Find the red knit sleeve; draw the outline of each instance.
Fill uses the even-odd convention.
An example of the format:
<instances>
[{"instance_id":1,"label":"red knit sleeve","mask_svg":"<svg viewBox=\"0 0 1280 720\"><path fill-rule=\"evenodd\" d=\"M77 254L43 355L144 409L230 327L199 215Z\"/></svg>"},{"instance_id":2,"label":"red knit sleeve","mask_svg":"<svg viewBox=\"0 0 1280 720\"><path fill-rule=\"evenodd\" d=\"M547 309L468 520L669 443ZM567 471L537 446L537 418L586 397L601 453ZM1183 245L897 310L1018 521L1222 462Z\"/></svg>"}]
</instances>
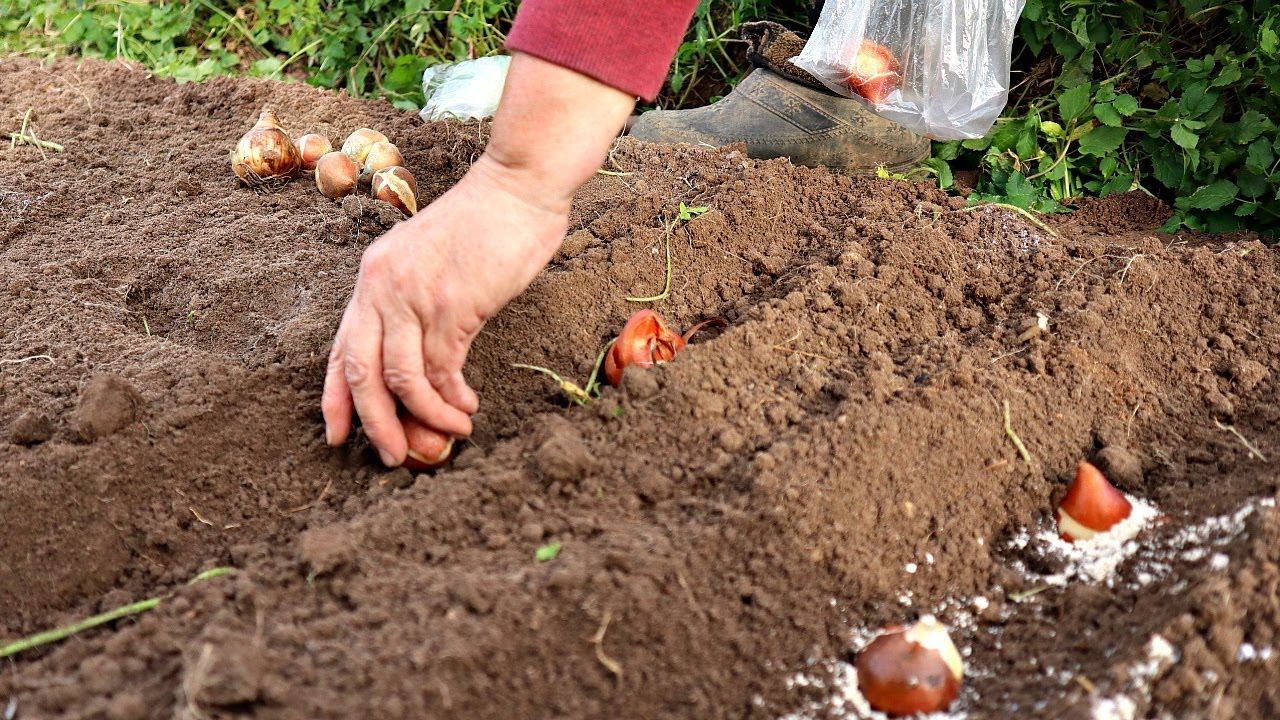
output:
<instances>
[{"instance_id":1,"label":"red knit sleeve","mask_svg":"<svg viewBox=\"0 0 1280 720\"><path fill-rule=\"evenodd\" d=\"M615 88L649 100L657 95L699 0L522 0L514 25L507 39L507 49L527 53L587 75Z\"/></svg>"}]
</instances>

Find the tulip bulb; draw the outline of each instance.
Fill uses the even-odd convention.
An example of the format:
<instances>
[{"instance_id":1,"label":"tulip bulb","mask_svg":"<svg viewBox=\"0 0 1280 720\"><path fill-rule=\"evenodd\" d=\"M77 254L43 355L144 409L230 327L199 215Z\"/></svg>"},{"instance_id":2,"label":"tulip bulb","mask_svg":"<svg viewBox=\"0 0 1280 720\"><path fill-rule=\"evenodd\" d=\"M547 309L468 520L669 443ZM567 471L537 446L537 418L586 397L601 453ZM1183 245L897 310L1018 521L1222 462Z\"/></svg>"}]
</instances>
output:
<instances>
[{"instance_id":1,"label":"tulip bulb","mask_svg":"<svg viewBox=\"0 0 1280 720\"><path fill-rule=\"evenodd\" d=\"M301 170L306 171L313 171L320 158L333 150L331 143L327 137L318 134L310 133L298 138L295 142L300 154L301 162Z\"/></svg>"},{"instance_id":2,"label":"tulip bulb","mask_svg":"<svg viewBox=\"0 0 1280 720\"><path fill-rule=\"evenodd\" d=\"M417 212L417 205L416 196L417 190L416 181L408 170L400 166L392 166L378 171L373 175L372 186L372 192L375 198L393 205L406 215L411 216Z\"/></svg>"},{"instance_id":3,"label":"tulip bulb","mask_svg":"<svg viewBox=\"0 0 1280 720\"><path fill-rule=\"evenodd\" d=\"M847 71L846 81L852 91L862 96L874 104L878 105L884 102L890 94L898 88L901 78L901 67L891 51L884 45L865 39L860 45Z\"/></svg>"},{"instance_id":4,"label":"tulip bulb","mask_svg":"<svg viewBox=\"0 0 1280 720\"><path fill-rule=\"evenodd\" d=\"M378 142L387 142L388 138L380 132L369 128L360 128L353 132L344 142L341 151L347 154L359 165L363 165L372 146Z\"/></svg>"},{"instance_id":5,"label":"tulip bulb","mask_svg":"<svg viewBox=\"0 0 1280 720\"><path fill-rule=\"evenodd\" d=\"M697 324L682 335L669 327L656 312L643 308L632 315L605 356L603 368L607 381L614 386L619 385L624 370L629 367L647 368L670 361L677 353L685 348L690 338L709 323L723 323L722 319L713 319Z\"/></svg>"},{"instance_id":6,"label":"tulip bulb","mask_svg":"<svg viewBox=\"0 0 1280 720\"><path fill-rule=\"evenodd\" d=\"M415 472L422 471L442 466L449 461L454 445L454 438L423 425L407 413L402 412L400 417L408 443L408 454L403 467Z\"/></svg>"},{"instance_id":7,"label":"tulip bulb","mask_svg":"<svg viewBox=\"0 0 1280 720\"><path fill-rule=\"evenodd\" d=\"M855 662L859 689L873 709L896 717L946 710L958 695L963 674L963 663L944 626L932 616L925 616L912 626L887 628L860 653Z\"/></svg>"},{"instance_id":8,"label":"tulip bulb","mask_svg":"<svg viewBox=\"0 0 1280 720\"><path fill-rule=\"evenodd\" d=\"M1089 539L1108 530L1128 517L1132 510L1132 505L1118 489L1114 487L1096 467L1086 461L1078 464L1076 476L1058 508L1058 523L1061 537L1068 542Z\"/></svg>"},{"instance_id":9,"label":"tulip bulb","mask_svg":"<svg viewBox=\"0 0 1280 720\"><path fill-rule=\"evenodd\" d=\"M355 192L357 187L359 167L347 154L340 152L329 152L320 158L316 165L315 176L317 187L324 196L333 199L340 198Z\"/></svg>"},{"instance_id":10,"label":"tulip bulb","mask_svg":"<svg viewBox=\"0 0 1280 720\"><path fill-rule=\"evenodd\" d=\"M264 107L255 126L241 137L231 156L232 170L244 184L255 189L271 191L277 189L296 174L301 164L301 155L291 139L280 126L274 113Z\"/></svg>"},{"instance_id":11,"label":"tulip bulb","mask_svg":"<svg viewBox=\"0 0 1280 720\"><path fill-rule=\"evenodd\" d=\"M404 165L404 158L396 146L389 142L376 142L370 146L361 171L360 178L362 182L371 182L372 176L381 170L392 167Z\"/></svg>"}]
</instances>

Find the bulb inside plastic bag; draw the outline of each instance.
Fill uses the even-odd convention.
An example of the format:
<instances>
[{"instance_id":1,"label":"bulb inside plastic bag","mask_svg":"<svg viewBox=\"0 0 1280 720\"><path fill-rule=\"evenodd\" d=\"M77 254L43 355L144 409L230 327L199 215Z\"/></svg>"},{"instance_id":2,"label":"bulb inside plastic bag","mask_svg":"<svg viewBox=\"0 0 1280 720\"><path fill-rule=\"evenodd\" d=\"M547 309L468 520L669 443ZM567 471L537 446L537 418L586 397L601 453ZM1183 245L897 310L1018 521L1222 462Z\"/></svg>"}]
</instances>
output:
<instances>
[{"instance_id":1,"label":"bulb inside plastic bag","mask_svg":"<svg viewBox=\"0 0 1280 720\"><path fill-rule=\"evenodd\" d=\"M498 106L505 83L511 56L492 56L456 63L435 65L427 68L423 76L423 89L426 101L419 115L424 121L481 119L493 116Z\"/></svg>"},{"instance_id":2,"label":"bulb inside plastic bag","mask_svg":"<svg viewBox=\"0 0 1280 720\"><path fill-rule=\"evenodd\" d=\"M987 133L1007 103L1013 35L1025 0L827 0L813 33L801 54L791 61L816 77L835 93L862 99L874 112L913 131L940 140L979 138Z\"/></svg>"}]
</instances>

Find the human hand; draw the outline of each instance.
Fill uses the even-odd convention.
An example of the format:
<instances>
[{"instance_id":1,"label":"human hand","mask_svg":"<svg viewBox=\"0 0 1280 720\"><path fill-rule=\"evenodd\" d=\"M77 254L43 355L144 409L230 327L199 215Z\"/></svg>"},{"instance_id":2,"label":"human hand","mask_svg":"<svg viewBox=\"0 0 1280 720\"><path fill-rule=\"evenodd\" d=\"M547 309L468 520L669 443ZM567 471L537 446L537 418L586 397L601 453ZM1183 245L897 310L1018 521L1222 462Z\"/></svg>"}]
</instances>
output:
<instances>
[{"instance_id":1,"label":"human hand","mask_svg":"<svg viewBox=\"0 0 1280 720\"><path fill-rule=\"evenodd\" d=\"M399 466L408 454L405 432L397 416L398 402L424 426L454 436L468 436L479 399L460 373L471 343L487 319L528 285L554 253L565 232L574 191L596 172L634 103L633 97L579 73L523 53L514 54L487 149L455 187L410 219L399 224L366 250L353 294L334 340L322 400L328 443L342 444L351 431L353 410L359 414L366 433L386 465Z\"/></svg>"},{"instance_id":2,"label":"human hand","mask_svg":"<svg viewBox=\"0 0 1280 720\"><path fill-rule=\"evenodd\" d=\"M407 221L402 222L365 250L355 288L333 343L322 401L328 444L339 445L350 435L353 409L385 465L395 467L404 462L409 447L397 412L397 402L426 426L457 437L467 437L480 400L463 378L462 368L471 343L489 317L522 291L549 261L567 229L568 195L538 192L539 184L486 155L479 158L459 184Z\"/></svg>"}]
</instances>

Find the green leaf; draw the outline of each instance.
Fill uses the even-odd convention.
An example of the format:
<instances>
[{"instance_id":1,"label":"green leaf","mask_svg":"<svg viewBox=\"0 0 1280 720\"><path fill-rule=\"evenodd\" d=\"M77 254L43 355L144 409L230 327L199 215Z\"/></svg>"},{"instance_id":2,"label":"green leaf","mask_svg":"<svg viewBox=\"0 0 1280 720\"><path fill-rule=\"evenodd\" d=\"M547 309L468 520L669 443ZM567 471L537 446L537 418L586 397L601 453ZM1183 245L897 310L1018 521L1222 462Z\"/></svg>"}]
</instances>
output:
<instances>
[{"instance_id":1,"label":"green leaf","mask_svg":"<svg viewBox=\"0 0 1280 720\"><path fill-rule=\"evenodd\" d=\"M1211 84L1212 87L1222 87L1231 85L1239 81L1243 75L1239 65L1233 63L1224 67L1220 73L1214 79Z\"/></svg>"},{"instance_id":2,"label":"green leaf","mask_svg":"<svg viewBox=\"0 0 1280 720\"><path fill-rule=\"evenodd\" d=\"M1027 210L1037 194L1033 185L1019 172L1014 172L1010 176L1005 186L1005 193L1008 203Z\"/></svg>"},{"instance_id":3,"label":"green leaf","mask_svg":"<svg viewBox=\"0 0 1280 720\"><path fill-rule=\"evenodd\" d=\"M706 206L692 207L687 206L682 200L678 207L678 220L685 221L691 220L692 218L706 213L710 208Z\"/></svg>"},{"instance_id":4,"label":"green leaf","mask_svg":"<svg viewBox=\"0 0 1280 720\"><path fill-rule=\"evenodd\" d=\"M414 55L401 55L395 59L390 70L383 78L382 83L384 88L391 92L403 95L420 97L422 91L421 87L423 72L427 65L427 59Z\"/></svg>"},{"instance_id":5,"label":"green leaf","mask_svg":"<svg viewBox=\"0 0 1280 720\"><path fill-rule=\"evenodd\" d=\"M1274 160L1274 154L1271 147L1271 143L1265 138L1259 138L1248 146L1247 153L1246 166L1261 172L1266 172Z\"/></svg>"},{"instance_id":6,"label":"green leaf","mask_svg":"<svg viewBox=\"0 0 1280 720\"><path fill-rule=\"evenodd\" d=\"M1267 128L1269 124L1268 118L1257 110L1247 110L1235 124L1235 139L1237 143L1247 144L1259 137Z\"/></svg>"},{"instance_id":7,"label":"green leaf","mask_svg":"<svg viewBox=\"0 0 1280 720\"><path fill-rule=\"evenodd\" d=\"M559 542L553 542L538 548L535 553L535 559L539 562L547 562L556 558L561 550L562 544Z\"/></svg>"},{"instance_id":8,"label":"green leaf","mask_svg":"<svg viewBox=\"0 0 1280 720\"><path fill-rule=\"evenodd\" d=\"M1088 18L1086 10L1081 8L1077 13L1071 24L1072 33L1077 42L1086 48L1092 45L1088 32Z\"/></svg>"},{"instance_id":9,"label":"green leaf","mask_svg":"<svg viewBox=\"0 0 1280 720\"><path fill-rule=\"evenodd\" d=\"M1101 157L1117 149L1123 142L1128 131L1124 128L1105 126L1098 126L1082 137L1079 142L1079 150L1085 154Z\"/></svg>"},{"instance_id":10,"label":"green leaf","mask_svg":"<svg viewBox=\"0 0 1280 720\"><path fill-rule=\"evenodd\" d=\"M1132 180L1129 176L1122 174L1117 174L1109 179L1098 191L1099 195L1104 197L1110 195L1126 192L1130 190L1132 185Z\"/></svg>"},{"instance_id":11,"label":"green leaf","mask_svg":"<svg viewBox=\"0 0 1280 720\"><path fill-rule=\"evenodd\" d=\"M954 177L949 163L939 158L935 157L924 161L923 165L931 170L936 177L939 189L948 189L954 186Z\"/></svg>"},{"instance_id":12,"label":"green leaf","mask_svg":"<svg viewBox=\"0 0 1280 720\"><path fill-rule=\"evenodd\" d=\"M1090 98L1090 87L1087 83L1070 88L1057 96L1060 115L1067 122L1080 117L1086 111Z\"/></svg>"},{"instance_id":13,"label":"green leaf","mask_svg":"<svg viewBox=\"0 0 1280 720\"><path fill-rule=\"evenodd\" d=\"M1126 94L1121 94L1112 102L1112 106L1121 116L1128 117L1133 115L1139 109L1139 103L1133 96Z\"/></svg>"},{"instance_id":14,"label":"green leaf","mask_svg":"<svg viewBox=\"0 0 1280 720\"><path fill-rule=\"evenodd\" d=\"M1020 159L1028 160L1034 157L1040 152L1038 142L1038 133L1037 135L1038 123L1027 122L1015 145L1015 150Z\"/></svg>"},{"instance_id":15,"label":"green leaf","mask_svg":"<svg viewBox=\"0 0 1280 720\"><path fill-rule=\"evenodd\" d=\"M1002 152L1013 147L1017 142L1023 130L1024 126L1024 122L1006 122L998 125L996 131L990 136L991 140L990 147Z\"/></svg>"},{"instance_id":16,"label":"green leaf","mask_svg":"<svg viewBox=\"0 0 1280 720\"><path fill-rule=\"evenodd\" d=\"M1243 217L1251 215L1258 209L1259 203L1255 201L1251 202L1243 203L1237 206L1234 213L1237 216Z\"/></svg>"},{"instance_id":17,"label":"green leaf","mask_svg":"<svg viewBox=\"0 0 1280 720\"><path fill-rule=\"evenodd\" d=\"M940 159L948 161L956 159L959 155L962 147L968 147L963 143L972 142L967 140L962 142L958 142L954 141L942 143L936 143L934 146L934 156ZM981 150L986 148L985 140L980 139L976 141L980 144L975 148L968 148Z\"/></svg>"},{"instance_id":18,"label":"green leaf","mask_svg":"<svg viewBox=\"0 0 1280 720\"><path fill-rule=\"evenodd\" d=\"M1064 132L1063 128L1059 123L1051 121L1042 121L1040 124L1040 131L1049 138L1059 138L1063 136Z\"/></svg>"},{"instance_id":19,"label":"green leaf","mask_svg":"<svg viewBox=\"0 0 1280 720\"><path fill-rule=\"evenodd\" d=\"M1183 124L1179 123L1172 126L1171 131L1171 136L1174 142L1180 147L1187 149L1195 148L1198 144L1199 138L1194 132L1186 128Z\"/></svg>"},{"instance_id":20,"label":"green leaf","mask_svg":"<svg viewBox=\"0 0 1280 720\"><path fill-rule=\"evenodd\" d=\"M1113 155L1104 156L1099 163L1099 170L1104 177L1109 177L1118 169L1118 159Z\"/></svg>"},{"instance_id":21,"label":"green leaf","mask_svg":"<svg viewBox=\"0 0 1280 720\"><path fill-rule=\"evenodd\" d=\"M1123 119L1110 103L1105 104L1095 104L1094 109L1094 114L1097 119L1106 125L1114 127L1119 127L1123 125Z\"/></svg>"},{"instance_id":22,"label":"green leaf","mask_svg":"<svg viewBox=\"0 0 1280 720\"><path fill-rule=\"evenodd\" d=\"M1160 231L1166 233L1174 233L1184 225L1185 219L1181 213L1175 213L1160 227Z\"/></svg>"},{"instance_id":23,"label":"green leaf","mask_svg":"<svg viewBox=\"0 0 1280 720\"><path fill-rule=\"evenodd\" d=\"M1264 53L1270 55L1274 55L1280 46L1280 33L1269 27L1264 27L1261 31L1259 37L1259 49Z\"/></svg>"},{"instance_id":24,"label":"green leaf","mask_svg":"<svg viewBox=\"0 0 1280 720\"><path fill-rule=\"evenodd\" d=\"M1195 118L1203 115L1213 108L1219 97L1217 93L1207 92L1207 85L1201 81L1186 87L1179 101L1179 105L1184 115Z\"/></svg>"},{"instance_id":25,"label":"green leaf","mask_svg":"<svg viewBox=\"0 0 1280 720\"><path fill-rule=\"evenodd\" d=\"M1266 177L1260 173L1249 169L1245 169L1236 174L1235 179L1242 195L1253 198L1259 197L1265 194L1268 188L1268 183Z\"/></svg>"},{"instance_id":26,"label":"green leaf","mask_svg":"<svg viewBox=\"0 0 1280 720\"><path fill-rule=\"evenodd\" d=\"M278 75L283 67L283 61L274 57L269 57L257 60L252 63L250 70L251 74L270 77Z\"/></svg>"},{"instance_id":27,"label":"green leaf","mask_svg":"<svg viewBox=\"0 0 1280 720\"><path fill-rule=\"evenodd\" d=\"M1216 210L1222 208L1236 198L1238 191L1236 184L1228 180L1222 179L1200 187L1191 195L1187 199L1188 206L1195 209L1208 210Z\"/></svg>"}]
</instances>

